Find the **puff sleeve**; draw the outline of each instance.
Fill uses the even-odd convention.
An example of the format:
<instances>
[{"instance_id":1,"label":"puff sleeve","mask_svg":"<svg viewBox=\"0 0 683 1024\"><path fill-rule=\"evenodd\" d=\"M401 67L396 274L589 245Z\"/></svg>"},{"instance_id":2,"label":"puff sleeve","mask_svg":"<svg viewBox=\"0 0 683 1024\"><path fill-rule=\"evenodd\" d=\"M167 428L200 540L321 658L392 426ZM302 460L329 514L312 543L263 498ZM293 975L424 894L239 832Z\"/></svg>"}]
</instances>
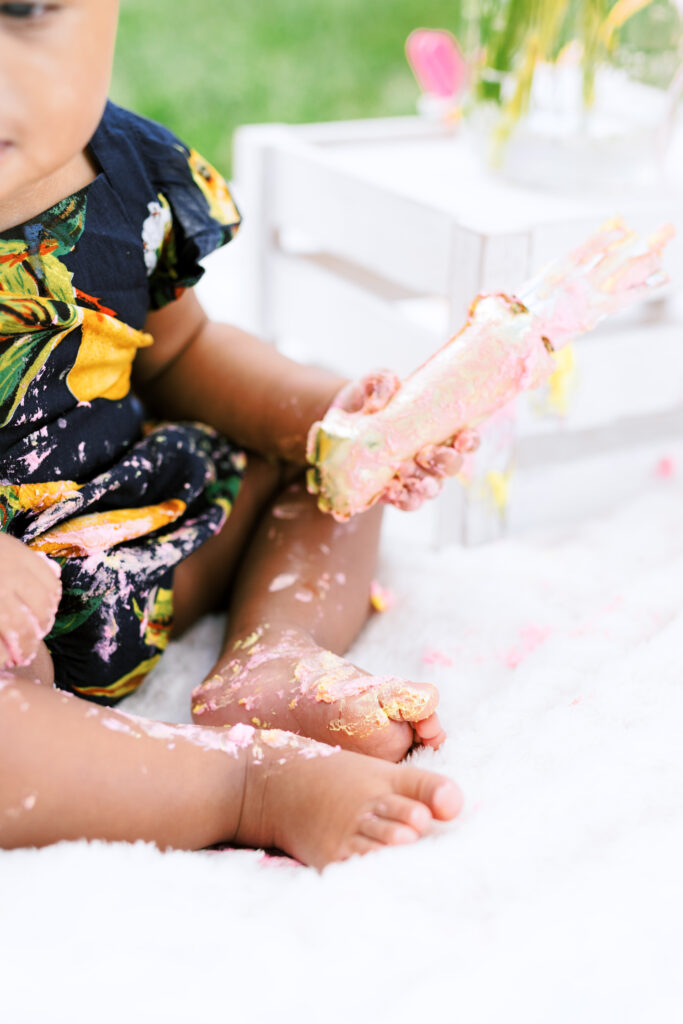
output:
<instances>
[{"instance_id":1,"label":"puff sleeve","mask_svg":"<svg viewBox=\"0 0 683 1024\"><path fill-rule=\"evenodd\" d=\"M157 154L155 181L158 198L148 203L148 215L144 222L142 232L145 264L149 283L150 309L158 309L177 298L183 290L196 284L204 272L200 260L232 239L237 232L241 219L227 184L218 172L196 152L174 138L162 158Z\"/></svg>"}]
</instances>

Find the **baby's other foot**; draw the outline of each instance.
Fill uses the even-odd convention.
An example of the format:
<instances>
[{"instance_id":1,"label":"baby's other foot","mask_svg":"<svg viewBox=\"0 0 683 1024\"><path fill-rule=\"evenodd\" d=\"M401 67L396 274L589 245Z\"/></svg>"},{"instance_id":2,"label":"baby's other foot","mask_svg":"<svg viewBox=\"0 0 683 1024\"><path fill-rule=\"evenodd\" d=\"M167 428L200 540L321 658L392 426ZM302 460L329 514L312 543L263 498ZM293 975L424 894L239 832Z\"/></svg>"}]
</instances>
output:
<instances>
[{"instance_id":1,"label":"baby's other foot","mask_svg":"<svg viewBox=\"0 0 683 1024\"><path fill-rule=\"evenodd\" d=\"M274 846L319 869L329 863L389 847L414 842L426 833L433 819L450 820L460 812L463 796L455 783L445 777L410 765L396 765L325 745L279 730L254 730L250 744L244 751L246 755L245 787L240 820L232 840L241 845L260 848ZM243 745L245 727L240 727Z\"/></svg>"},{"instance_id":2,"label":"baby's other foot","mask_svg":"<svg viewBox=\"0 0 683 1024\"><path fill-rule=\"evenodd\" d=\"M429 684L415 683L393 676L374 676L315 644L309 634L293 629L274 630L264 626L233 643L231 652L222 657L204 682L194 691L192 709L194 721L203 725L249 724L288 730L328 743L338 744L346 749L398 762L416 742L437 748L446 737L435 711L439 698L437 689Z\"/></svg>"}]
</instances>

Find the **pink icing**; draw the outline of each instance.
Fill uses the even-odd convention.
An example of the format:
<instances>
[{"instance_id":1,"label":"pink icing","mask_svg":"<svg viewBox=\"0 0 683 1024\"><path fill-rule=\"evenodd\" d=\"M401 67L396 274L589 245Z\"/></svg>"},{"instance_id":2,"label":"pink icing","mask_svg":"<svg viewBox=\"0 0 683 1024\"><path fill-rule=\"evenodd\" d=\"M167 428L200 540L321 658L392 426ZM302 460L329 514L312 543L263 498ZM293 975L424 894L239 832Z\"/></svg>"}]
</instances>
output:
<instances>
[{"instance_id":1,"label":"pink icing","mask_svg":"<svg viewBox=\"0 0 683 1024\"><path fill-rule=\"evenodd\" d=\"M674 459L670 457L663 457L658 462L655 469L655 475L663 479L667 479L673 477L676 472L676 464Z\"/></svg>"},{"instance_id":2,"label":"pink icing","mask_svg":"<svg viewBox=\"0 0 683 1024\"><path fill-rule=\"evenodd\" d=\"M255 731L254 727L245 724L239 723L228 730L227 734L231 742L241 748L249 746L253 741Z\"/></svg>"},{"instance_id":3,"label":"pink icing","mask_svg":"<svg viewBox=\"0 0 683 1024\"><path fill-rule=\"evenodd\" d=\"M273 578L268 587L269 592L277 592L293 585L297 580L299 576L295 573L283 573Z\"/></svg>"},{"instance_id":4,"label":"pink icing","mask_svg":"<svg viewBox=\"0 0 683 1024\"><path fill-rule=\"evenodd\" d=\"M423 652L422 659L423 663L430 665L437 665L447 667L451 667L453 664L453 660L446 654L436 649L428 649Z\"/></svg>"},{"instance_id":5,"label":"pink icing","mask_svg":"<svg viewBox=\"0 0 683 1024\"><path fill-rule=\"evenodd\" d=\"M545 642L552 631L549 627L542 627L531 625L521 629L520 634L521 642L507 653L503 659L508 668L515 669L530 654Z\"/></svg>"}]
</instances>

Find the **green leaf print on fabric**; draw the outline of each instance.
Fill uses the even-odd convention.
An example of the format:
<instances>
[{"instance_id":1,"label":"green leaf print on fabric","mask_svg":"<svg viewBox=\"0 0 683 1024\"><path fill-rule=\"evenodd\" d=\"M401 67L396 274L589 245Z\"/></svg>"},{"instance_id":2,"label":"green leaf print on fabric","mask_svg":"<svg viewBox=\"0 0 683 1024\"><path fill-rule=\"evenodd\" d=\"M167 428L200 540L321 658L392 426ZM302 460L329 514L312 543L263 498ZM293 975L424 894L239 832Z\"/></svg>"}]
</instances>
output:
<instances>
[{"instance_id":1,"label":"green leaf print on fabric","mask_svg":"<svg viewBox=\"0 0 683 1024\"><path fill-rule=\"evenodd\" d=\"M38 375L54 349L83 320L83 312L77 305L70 273L59 257L71 251L81 236L85 222L87 193L80 193L59 203L26 229L26 239L0 239L0 426L7 426L31 383Z\"/></svg>"},{"instance_id":2,"label":"green leaf print on fabric","mask_svg":"<svg viewBox=\"0 0 683 1024\"><path fill-rule=\"evenodd\" d=\"M2 485L0 488L0 532L6 532L9 525L14 517L21 509L20 503L18 497L18 487L14 485Z\"/></svg>"},{"instance_id":3,"label":"green leaf print on fabric","mask_svg":"<svg viewBox=\"0 0 683 1024\"><path fill-rule=\"evenodd\" d=\"M17 408L24 398L30 385L38 375L54 349L82 320L82 311L75 306L70 307L46 300L11 299L0 301L0 348L5 346L5 351L0 354L0 427L6 426L11 420ZM6 322L20 312L27 320L34 333L12 338L3 337ZM50 327L46 329L40 326L45 319L49 319Z\"/></svg>"},{"instance_id":4,"label":"green leaf print on fabric","mask_svg":"<svg viewBox=\"0 0 683 1024\"><path fill-rule=\"evenodd\" d=\"M88 598L84 591L73 590L67 592L66 597L77 598L84 602L82 608L69 614L58 614L51 630L47 639L53 639L59 636L70 633L84 623L99 607L104 599L104 595L98 595Z\"/></svg>"}]
</instances>

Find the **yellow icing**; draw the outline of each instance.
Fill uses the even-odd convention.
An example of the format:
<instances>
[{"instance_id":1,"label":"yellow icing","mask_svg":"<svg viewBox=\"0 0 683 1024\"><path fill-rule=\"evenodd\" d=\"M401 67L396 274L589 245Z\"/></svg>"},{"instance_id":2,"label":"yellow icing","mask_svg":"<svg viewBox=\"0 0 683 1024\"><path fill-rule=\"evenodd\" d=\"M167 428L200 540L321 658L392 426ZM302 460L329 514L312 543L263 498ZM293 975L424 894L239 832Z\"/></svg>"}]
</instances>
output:
<instances>
[{"instance_id":1,"label":"yellow icing","mask_svg":"<svg viewBox=\"0 0 683 1024\"><path fill-rule=\"evenodd\" d=\"M390 702L382 698L382 708L387 718L393 721L417 721L429 699L428 695L407 690L400 690Z\"/></svg>"},{"instance_id":2,"label":"yellow icing","mask_svg":"<svg viewBox=\"0 0 683 1024\"><path fill-rule=\"evenodd\" d=\"M553 356L556 368L549 379L548 405L556 413L563 416L567 414L569 406L569 400L576 380L576 362L574 345L569 344L555 352Z\"/></svg>"},{"instance_id":3,"label":"yellow icing","mask_svg":"<svg viewBox=\"0 0 683 1024\"><path fill-rule=\"evenodd\" d=\"M243 649L245 650L253 646L261 636L261 631L257 629L251 633L248 637L243 640L238 640L233 644L233 649Z\"/></svg>"},{"instance_id":4,"label":"yellow icing","mask_svg":"<svg viewBox=\"0 0 683 1024\"><path fill-rule=\"evenodd\" d=\"M485 487L493 501L494 504L501 514L505 511L509 502L509 493L512 475L511 469L504 472L497 470L493 470L488 472L485 478Z\"/></svg>"}]
</instances>

